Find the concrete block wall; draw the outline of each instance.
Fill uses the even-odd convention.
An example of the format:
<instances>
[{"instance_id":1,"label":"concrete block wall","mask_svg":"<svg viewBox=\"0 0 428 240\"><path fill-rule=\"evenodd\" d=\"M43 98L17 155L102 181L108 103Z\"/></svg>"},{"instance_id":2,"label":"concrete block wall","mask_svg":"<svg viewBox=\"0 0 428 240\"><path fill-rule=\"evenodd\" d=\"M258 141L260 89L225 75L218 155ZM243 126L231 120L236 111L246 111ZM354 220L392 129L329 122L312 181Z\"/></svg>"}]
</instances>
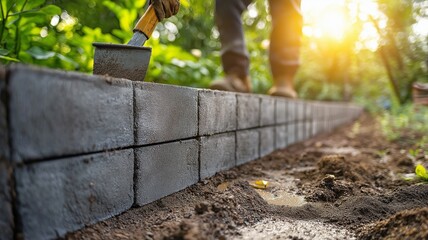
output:
<instances>
[{"instance_id":1,"label":"concrete block wall","mask_svg":"<svg viewBox=\"0 0 428 240\"><path fill-rule=\"evenodd\" d=\"M141 82L43 69L19 65L14 65L0 68L0 224L1 230L0 239L10 239L17 237L28 239L43 239L60 237L71 231L121 213L133 206L141 206L183 189L219 172L264 156L277 149L283 148L352 121L361 114L363 108L347 103L331 103L294 100L260 95L223 92Z\"/></svg>"},{"instance_id":2,"label":"concrete block wall","mask_svg":"<svg viewBox=\"0 0 428 240\"><path fill-rule=\"evenodd\" d=\"M10 156L9 137L8 133L9 125L8 127L7 102L7 72L5 68L0 68L0 240L7 239L12 239L14 236L14 225L12 191L12 172Z\"/></svg>"}]
</instances>

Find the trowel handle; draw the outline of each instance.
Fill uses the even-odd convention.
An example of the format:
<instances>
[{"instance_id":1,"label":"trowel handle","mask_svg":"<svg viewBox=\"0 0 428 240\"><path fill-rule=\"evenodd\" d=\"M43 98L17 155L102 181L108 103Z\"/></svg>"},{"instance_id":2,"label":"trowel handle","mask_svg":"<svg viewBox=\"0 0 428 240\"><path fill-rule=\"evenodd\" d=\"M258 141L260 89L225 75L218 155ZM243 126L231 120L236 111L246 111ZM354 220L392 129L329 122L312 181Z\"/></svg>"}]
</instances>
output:
<instances>
[{"instance_id":1,"label":"trowel handle","mask_svg":"<svg viewBox=\"0 0 428 240\"><path fill-rule=\"evenodd\" d=\"M139 20L134 28L134 31L138 31L143 32L146 36L148 39L151 36L156 26L159 21L157 17L153 6L150 4L143 16Z\"/></svg>"}]
</instances>

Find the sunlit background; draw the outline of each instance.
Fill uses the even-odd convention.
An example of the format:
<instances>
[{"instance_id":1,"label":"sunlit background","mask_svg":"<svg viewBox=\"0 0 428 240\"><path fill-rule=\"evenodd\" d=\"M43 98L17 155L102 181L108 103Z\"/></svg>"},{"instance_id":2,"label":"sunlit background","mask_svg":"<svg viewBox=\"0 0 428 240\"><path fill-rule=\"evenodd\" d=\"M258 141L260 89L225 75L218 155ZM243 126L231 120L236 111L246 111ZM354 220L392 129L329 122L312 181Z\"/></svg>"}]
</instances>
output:
<instances>
[{"instance_id":1,"label":"sunlit background","mask_svg":"<svg viewBox=\"0 0 428 240\"><path fill-rule=\"evenodd\" d=\"M371 17L379 20L379 24L383 29L386 25L386 20L379 11L377 5L374 1L366 0L353 1L337 0L329 0L323 1L307 0L302 2L302 10L305 17L305 25L302 32L309 38L327 38L333 41L340 42L346 40L346 36L353 33L355 31L354 26L360 22L364 22L361 27L359 38L359 44L358 48L366 48L375 51L378 46L378 42L380 39L375 27L368 21Z\"/></svg>"},{"instance_id":2,"label":"sunlit background","mask_svg":"<svg viewBox=\"0 0 428 240\"><path fill-rule=\"evenodd\" d=\"M373 0L325 0L321 1L311 0L302 0L302 11L305 18L305 26L302 31L307 37L320 38L327 38L338 41L344 41L347 34L351 34L355 27L360 23L360 29L358 48L366 48L373 51L377 50L378 45L381 38L372 21L376 21L382 31L387 25L388 18L379 9L378 2ZM420 16L415 16L416 20L412 27L414 31L421 38L428 36L428 18ZM419 3L414 4L427 7L427 2L422 1Z\"/></svg>"}]
</instances>

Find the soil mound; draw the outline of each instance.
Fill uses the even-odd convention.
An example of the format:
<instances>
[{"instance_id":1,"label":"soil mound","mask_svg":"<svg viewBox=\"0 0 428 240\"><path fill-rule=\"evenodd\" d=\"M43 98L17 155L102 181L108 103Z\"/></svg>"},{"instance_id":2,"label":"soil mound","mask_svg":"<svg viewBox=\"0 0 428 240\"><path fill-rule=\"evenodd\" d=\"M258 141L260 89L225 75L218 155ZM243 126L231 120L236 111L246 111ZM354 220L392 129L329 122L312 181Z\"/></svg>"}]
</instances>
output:
<instances>
[{"instance_id":1,"label":"soil mound","mask_svg":"<svg viewBox=\"0 0 428 240\"><path fill-rule=\"evenodd\" d=\"M318 201L330 202L334 202L342 196L351 194L353 191L353 186L349 182L341 180L337 180L334 175L326 175L326 177L321 180L314 190L312 190L312 194L307 197L307 200L315 202Z\"/></svg>"},{"instance_id":2,"label":"soil mound","mask_svg":"<svg viewBox=\"0 0 428 240\"><path fill-rule=\"evenodd\" d=\"M428 239L428 207L424 208L415 209L409 210L405 210L398 213L389 218L375 223L365 227L362 229L358 237L363 240L393 239Z\"/></svg>"},{"instance_id":3,"label":"soil mound","mask_svg":"<svg viewBox=\"0 0 428 240\"><path fill-rule=\"evenodd\" d=\"M396 213L401 211L406 210L428 206L428 185L415 185L417 186L404 187L400 188L389 194L374 196L362 196L354 198L347 198L342 203L338 203L338 207L331 212L328 218L340 224L354 224L354 226L387 218Z\"/></svg>"}]
</instances>

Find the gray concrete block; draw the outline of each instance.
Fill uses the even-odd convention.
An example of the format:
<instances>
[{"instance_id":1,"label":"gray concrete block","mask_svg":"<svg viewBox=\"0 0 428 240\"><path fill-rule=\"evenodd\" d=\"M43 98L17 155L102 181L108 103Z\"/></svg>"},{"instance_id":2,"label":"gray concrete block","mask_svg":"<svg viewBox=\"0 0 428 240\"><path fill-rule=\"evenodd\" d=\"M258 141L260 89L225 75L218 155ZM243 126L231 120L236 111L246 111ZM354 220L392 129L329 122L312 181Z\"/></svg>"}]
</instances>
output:
<instances>
[{"instance_id":1,"label":"gray concrete block","mask_svg":"<svg viewBox=\"0 0 428 240\"><path fill-rule=\"evenodd\" d=\"M0 162L2 157L5 160L9 160L10 156L9 157L10 152L8 139L9 139L8 135L7 114L7 89L6 85L7 77L7 71L5 67L1 66L0 67Z\"/></svg>"},{"instance_id":2,"label":"gray concrete block","mask_svg":"<svg viewBox=\"0 0 428 240\"><path fill-rule=\"evenodd\" d=\"M302 121L301 121L296 124L297 128L296 131L297 129L297 141L299 142L304 140L305 138L305 123Z\"/></svg>"},{"instance_id":3,"label":"gray concrete block","mask_svg":"<svg viewBox=\"0 0 428 240\"><path fill-rule=\"evenodd\" d=\"M275 150L275 149L276 127L272 126L273 127L266 127L262 128L259 130L260 134L260 157L262 157L269 154Z\"/></svg>"},{"instance_id":4,"label":"gray concrete block","mask_svg":"<svg viewBox=\"0 0 428 240\"><path fill-rule=\"evenodd\" d=\"M297 114L298 114L297 109L297 101L292 99L289 99L288 101L286 110L287 122L294 122L298 119Z\"/></svg>"},{"instance_id":5,"label":"gray concrete block","mask_svg":"<svg viewBox=\"0 0 428 240\"><path fill-rule=\"evenodd\" d=\"M36 163L17 168L15 172L17 197L17 205L19 217L22 221L22 234L25 239L50 239L64 236L67 232L74 231L88 225L114 216L123 212L131 207L134 199L133 188L134 157L133 150L124 150L113 152L95 154L52 161Z\"/></svg>"},{"instance_id":6,"label":"gray concrete block","mask_svg":"<svg viewBox=\"0 0 428 240\"><path fill-rule=\"evenodd\" d=\"M314 120L312 123L312 136L314 136L320 133L319 124L319 122Z\"/></svg>"},{"instance_id":7,"label":"gray concrete block","mask_svg":"<svg viewBox=\"0 0 428 240\"><path fill-rule=\"evenodd\" d=\"M291 123L287 125L287 133L288 131L287 140L287 145L291 145L297 142L298 142L297 129L296 123Z\"/></svg>"},{"instance_id":8,"label":"gray concrete block","mask_svg":"<svg viewBox=\"0 0 428 240\"><path fill-rule=\"evenodd\" d=\"M300 100L295 100L296 114L296 119L294 120L300 121L305 119L305 106L306 108L304 101Z\"/></svg>"},{"instance_id":9,"label":"gray concrete block","mask_svg":"<svg viewBox=\"0 0 428 240\"><path fill-rule=\"evenodd\" d=\"M0 156L0 240L9 240L13 239L14 233L14 221L12 207L12 201L10 185L11 170L7 163Z\"/></svg>"},{"instance_id":10,"label":"gray concrete block","mask_svg":"<svg viewBox=\"0 0 428 240\"><path fill-rule=\"evenodd\" d=\"M201 179L207 178L212 176L216 173L220 171L232 168L236 165L235 152L236 151L235 144L235 132L230 133L221 134L205 137L201 137L200 144L200 175Z\"/></svg>"},{"instance_id":11,"label":"gray concrete block","mask_svg":"<svg viewBox=\"0 0 428 240\"><path fill-rule=\"evenodd\" d=\"M9 79L10 113L11 143L14 154L12 158L16 161L23 161L68 155L86 153L130 146L134 144L133 129L133 94L131 81L97 76L91 76L75 73L70 73L15 65L10 68Z\"/></svg>"},{"instance_id":12,"label":"gray concrete block","mask_svg":"<svg viewBox=\"0 0 428 240\"><path fill-rule=\"evenodd\" d=\"M322 112L323 120L324 121L328 121L330 120L329 111L329 107L325 104L324 103L323 110L323 114Z\"/></svg>"},{"instance_id":13,"label":"gray concrete block","mask_svg":"<svg viewBox=\"0 0 428 240\"><path fill-rule=\"evenodd\" d=\"M253 129L255 130L248 130L238 131L236 134L236 161L237 165L240 165L251 161L260 158L259 151L260 139L259 134L259 130L257 129Z\"/></svg>"},{"instance_id":14,"label":"gray concrete block","mask_svg":"<svg viewBox=\"0 0 428 240\"><path fill-rule=\"evenodd\" d=\"M199 143L197 140L187 140L138 148L135 153L137 162L135 190L136 188L136 204L141 206L181 190L189 186L198 182L199 178L199 165L198 161Z\"/></svg>"},{"instance_id":15,"label":"gray concrete block","mask_svg":"<svg viewBox=\"0 0 428 240\"><path fill-rule=\"evenodd\" d=\"M318 115L318 120L320 121L324 121L326 118L326 106L324 104L320 103L319 102L318 108L319 106Z\"/></svg>"},{"instance_id":16,"label":"gray concrete block","mask_svg":"<svg viewBox=\"0 0 428 240\"><path fill-rule=\"evenodd\" d=\"M319 103L318 106L318 110L317 114L318 118L317 116L318 121L322 121L321 122L325 120L326 118L325 109L326 109L324 105L321 103Z\"/></svg>"},{"instance_id":17,"label":"gray concrete block","mask_svg":"<svg viewBox=\"0 0 428 240\"><path fill-rule=\"evenodd\" d=\"M275 124L275 98L267 96L261 96L260 111L260 126L270 126Z\"/></svg>"},{"instance_id":18,"label":"gray concrete block","mask_svg":"<svg viewBox=\"0 0 428 240\"><path fill-rule=\"evenodd\" d=\"M320 117L320 109L319 104L318 102L314 102L310 105L312 105L312 118L314 121L318 121Z\"/></svg>"},{"instance_id":19,"label":"gray concrete block","mask_svg":"<svg viewBox=\"0 0 428 240\"><path fill-rule=\"evenodd\" d=\"M7 114L7 89L6 84L7 78L6 69L4 66L0 66L0 240L6 240L13 239L14 235L14 221L12 207L12 201L10 185L11 175L10 158L9 139L8 135Z\"/></svg>"},{"instance_id":20,"label":"gray concrete block","mask_svg":"<svg viewBox=\"0 0 428 240\"><path fill-rule=\"evenodd\" d=\"M236 130L237 126L236 120L237 120L236 98L236 94L222 91L201 90L199 93L199 135L214 135L212 134L227 132Z\"/></svg>"},{"instance_id":21,"label":"gray concrete block","mask_svg":"<svg viewBox=\"0 0 428 240\"><path fill-rule=\"evenodd\" d=\"M307 128L308 126L306 121L302 121L304 122L301 122L302 133L301 134L301 141L303 141L307 139L308 138L307 133Z\"/></svg>"},{"instance_id":22,"label":"gray concrete block","mask_svg":"<svg viewBox=\"0 0 428 240\"><path fill-rule=\"evenodd\" d=\"M288 136L288 125L283 124L281 125L277 125L276 128L276 136L275 145L276 149L279 149L284 148L289 145L287 144Z\"/></svg>"},{"instance_id":23,"label":"gray concrete block","mask_svg":"<svg viewBox=\"0 0 428 240\"><path fill-rule=\"evenodd\" d=\"M197 136L198 126L198 90L190 88L159 84L150 83L134 82L135 100L136 144L141 145L150 144L189 138Z\"/></svg>"},{"instance_id":24,"label":"gray concrete block","mask_svg":"<svg viewBox=\"0 0 428 240\"><path fill-rule=\"evenodd\" d=\"M312 102L308 101L306 102L305 103L305 108L304 115L304 119L308 121L308 120L312 120L313 118L313 110L314 112L313 107L314 107Z\"/></svg>"},{"instance_id":25,"label":"gray concrete block","mask_svg":"<svg viewBox=\"0 0 428 240\"><path fill-rule=\"evenodd\" d=\"M260 124L260 99L257 95L243 94L237 94L237 129L241 130L251 128L258 127Z\"/></svg>"},{"instance_id":26,"label":"gray concrete block","mask_svg":"<svg viewBox=\"0 0 428 240\"><path fill-rule=\"evenodd\" d=\"M331 121L335 119L335 115L331 105L330 103L326 108L326 113L328 122L329 121Z\"/></svg>"},{"instance_id":27,"label":"gray concrete block","mask_svg":"<svg viewBox=\"0 0 428 240\"><path fill-rule=\"evenodd\" d=\"M276 98L275 115L276 120L276 124L283 124L287 122L287 118L289 113L287 111L288 107L287 105L288 101L286 99L282 98Z\"/></svg>"},{"instance_id":28,"label":"gray concrete block","mask_svg":"<svg viewBox=\"0 0 428 240\"><path fill-rule=\"evenodd\" d=\"M304 124L305 132L304 140L305 138L305 140L311 138L312 136L312 121L308 120L306 120Z\"/></svg>"}]
</instances>

